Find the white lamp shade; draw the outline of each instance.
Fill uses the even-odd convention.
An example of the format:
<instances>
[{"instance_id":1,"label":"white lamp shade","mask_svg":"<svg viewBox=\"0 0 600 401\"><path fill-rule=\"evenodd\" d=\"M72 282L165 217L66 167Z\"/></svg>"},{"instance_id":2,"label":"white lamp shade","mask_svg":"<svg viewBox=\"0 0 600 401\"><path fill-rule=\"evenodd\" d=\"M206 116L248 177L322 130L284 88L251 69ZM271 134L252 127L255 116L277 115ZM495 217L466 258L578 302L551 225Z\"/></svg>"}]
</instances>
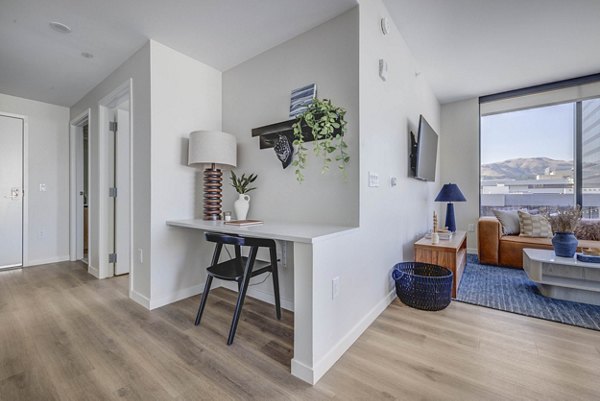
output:
<instances>
[{"instance_id":1,"label":"white lamp shade","mask_svg":"<svg viewBox=\"0 0 600 401\"><path fill-rule=\"evenodd\" d=\"M234 135L218 131L195 131L190 134L189 140L188 161L188 165L203 164L213 164L211 163L236 167L237 161L236 139Z\"/></svg>"}]
</instances>

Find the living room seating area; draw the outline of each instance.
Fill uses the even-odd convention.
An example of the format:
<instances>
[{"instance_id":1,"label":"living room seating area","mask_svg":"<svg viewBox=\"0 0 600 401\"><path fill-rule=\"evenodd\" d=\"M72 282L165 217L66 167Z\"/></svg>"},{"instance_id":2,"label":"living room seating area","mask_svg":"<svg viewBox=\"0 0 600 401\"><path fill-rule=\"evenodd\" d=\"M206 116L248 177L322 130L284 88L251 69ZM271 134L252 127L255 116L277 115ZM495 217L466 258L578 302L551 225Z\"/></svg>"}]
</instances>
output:
<instances>
[{"instance_id":1,"label":"living room seating area","mask_svg":"<svg viewBox=\"0 0 600 401\"><path fill-rule=\"evenodd\" d=\"M478 254L479 262L485 264L519 268L523 268L523 249L527 248L542 249L553 249L551 237L536 237L522 236L518 233L504 234L502 225L498 218L489 216L484 216L479 219L478 224ZM579 242L578 249L589 248L596 248L600 247L600 242L596 232L599 230L595 227L600 227L600 220L583 220L578 227L575 234Z\"/></svg>"}]
</instances>

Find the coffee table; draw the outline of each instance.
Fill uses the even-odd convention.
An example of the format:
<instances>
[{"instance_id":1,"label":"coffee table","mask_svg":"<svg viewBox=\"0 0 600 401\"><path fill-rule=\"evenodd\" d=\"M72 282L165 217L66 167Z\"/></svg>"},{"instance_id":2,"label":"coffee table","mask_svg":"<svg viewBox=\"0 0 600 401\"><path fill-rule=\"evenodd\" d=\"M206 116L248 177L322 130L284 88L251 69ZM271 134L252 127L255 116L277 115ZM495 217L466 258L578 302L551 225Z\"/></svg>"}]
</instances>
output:
<instances>
[{"instance_id":1,"label":"coffee table","mask_svg":"<svg viewBox=\"0 0 600 401\"><path fill-rule=\"evenodd\" d=\"M523 252L523 267L529 278L533 281L544 296L565 300L600 305L600 264L580 262L575 258L569 258L557 257L553 250L532 249L526 248Z\"/></svg>"}]
</instances>

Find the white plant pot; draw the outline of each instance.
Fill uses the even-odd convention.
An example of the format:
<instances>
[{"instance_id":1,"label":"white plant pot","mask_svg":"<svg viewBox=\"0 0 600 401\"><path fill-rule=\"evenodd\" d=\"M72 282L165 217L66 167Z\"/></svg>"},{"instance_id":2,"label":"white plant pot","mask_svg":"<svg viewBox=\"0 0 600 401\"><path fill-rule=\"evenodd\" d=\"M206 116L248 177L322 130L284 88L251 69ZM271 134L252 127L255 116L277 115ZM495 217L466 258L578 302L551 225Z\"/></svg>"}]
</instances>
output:
<instances>
[{"instance_id":1,"label":"white plant pot","mask_svg":"<svg viewBox=\"0 0 600 401\"><path fill-rule=\"evenodd\" d=\"M239 198L234 202L234 208L236 215L237 220L246 220L250 204L250 196L246 194L239 194Z\"/></svg>"}]
</instances>

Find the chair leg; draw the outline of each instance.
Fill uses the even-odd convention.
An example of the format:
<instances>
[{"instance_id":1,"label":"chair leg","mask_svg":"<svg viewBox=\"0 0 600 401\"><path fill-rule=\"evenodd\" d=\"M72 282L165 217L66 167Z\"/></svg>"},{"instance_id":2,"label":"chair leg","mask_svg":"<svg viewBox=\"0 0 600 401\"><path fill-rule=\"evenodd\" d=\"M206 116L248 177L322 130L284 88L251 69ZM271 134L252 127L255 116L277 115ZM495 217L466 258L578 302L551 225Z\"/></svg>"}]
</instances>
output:
<instances>
[{"instance_id":1,"label":"chair leg","mask_svg":"<svg viewBox=\"0 0 600 401\"><path fill-rule=\"evenodd\" d=\"M206 281L204 291L202 294L201 300L197 314L195 322L195 324L197 327L200 323L203 312L211 285L213 277L209 275L208 274Z\"/></svg>"},{"instance_id":2,"label":"chair leg","mask_svg":"<svg viewBox=\"0 0 600 401\"><path fill-rule=\"evenodd\" d=\"M245 272L236 304L236 306L231 326L228 338L227 345L231 345L233 342L245 298L249 285L250 280L252 276L252 268L254 264L256 256L257 248L253 247L251 250L245 270Z\"/></svg>"},{"instance_id":3,"label":"chair leg","mask_svg":"<svg viewBox=\"0 0 600 401\"><path fill-rule=\"evenodd\" d=\"M249 283L250 275L248 275L247 279L241 284L241 288L239 292L234 314L229 334L228 338L227 345L231 345L233 342L242 309Z\"/></svg>"},{"instance_id":4,"label":"chair leg","mask_svg":"<svg viewBox=\"0 0 600 401\"><path fill-rule=\"evenodd\" d=\"M274 290L274 294L276 310L276 316L279 321L281 318L280 295L279 286L278 273L277 258L275 248L271 248L271 259L272 275Z\"/></svg>"}]
</instances>

